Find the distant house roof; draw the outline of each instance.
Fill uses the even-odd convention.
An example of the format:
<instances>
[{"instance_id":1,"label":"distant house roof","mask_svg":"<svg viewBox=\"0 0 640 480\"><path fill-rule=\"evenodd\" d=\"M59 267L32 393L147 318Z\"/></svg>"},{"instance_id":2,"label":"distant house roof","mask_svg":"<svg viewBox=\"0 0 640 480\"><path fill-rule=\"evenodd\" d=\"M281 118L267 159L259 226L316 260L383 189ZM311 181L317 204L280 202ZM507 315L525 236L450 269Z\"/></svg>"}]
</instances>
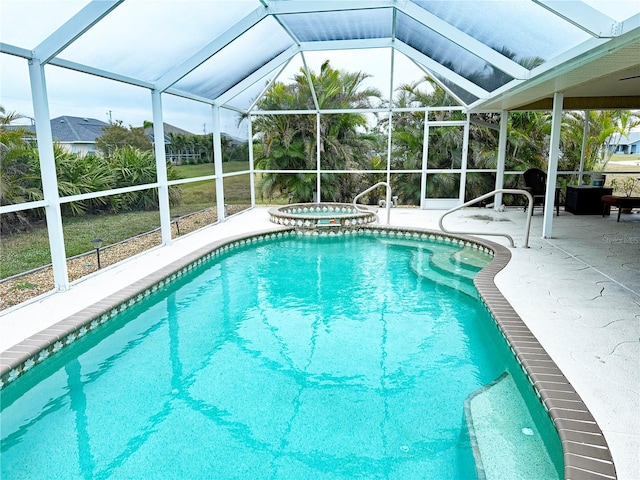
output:
<instances>
[{"instance_id":1,"label":"distant house roof","mask_svg":"<svg viewBox=\"0 0 640 480\"><path fill-rule=\"evenodd\" d=\"M170 134L180 134L188 136L193 136L194 134L190 132L180 128L167 123L163 123L164 135L165 143L170 145ZM148 126L144 128L144 132L149 138L152 142L154 141L153 126Z\"/></svg>"},{"instance_id":2,"label":"distant house roof","mask_svg":"<svg viewBox=\"0 0 640 480\"><path fill-rule=\"evenodd\" d=\"M51 127L53 140L62 143L95 143L96 139L104 134L103 128L109 126L108 123L92 118L87 118L67 116L61 116L51 120ZM35 133L35 126L21 126L26 131L30 131Z\"/></svg>"},{"instance_id":3,"label":"distant house roof","mask_svg":"<svg viewBox=\"0 0 640 480\"><path fill-rule=\"evenodd\" d=\"M628 133L628 136L622 136L619 138L620 134L615 134L613 137L613 143L617 144L621 146L634 144L640 141L640 131L633 131Z\"/></svg>"},{"instance_id":4,"label":"distant house roof","mask_svg":"<svg viewBox=\"0 0 640 480\"><path fill-rule=\"evenodd\" d=\"M103 135L103 128L109 126L108 123L92 118L86 118L66 116L62 116L51 120L52 135L55 140L65 143L73 143L77 142L88 143L95 143L95 139Z\"/></svg>"}]
</instances>

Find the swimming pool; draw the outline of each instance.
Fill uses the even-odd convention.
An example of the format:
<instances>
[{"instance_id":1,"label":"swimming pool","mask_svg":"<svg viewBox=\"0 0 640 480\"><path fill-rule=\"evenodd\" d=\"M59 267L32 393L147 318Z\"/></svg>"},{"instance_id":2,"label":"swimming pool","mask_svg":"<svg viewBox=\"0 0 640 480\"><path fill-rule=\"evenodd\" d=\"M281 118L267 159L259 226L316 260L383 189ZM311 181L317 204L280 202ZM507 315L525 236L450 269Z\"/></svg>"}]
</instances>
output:
<instances>
[{"instance_id":1,"label":"swimming pool","mask_svg":"<svg viewBox=\"0 0 640 480\"><path fill-rule=\"evenodd\" d=\"M483 307L469 290L451 288L452 281L443 281L445 268L460 271L459 286L465 285L488 256L475 248L449 242L427 243L405 235L388 235L383 231L375 235L319 236L282 234L272 239L252 239L222 249L136 303L111 318L6 386L2 395L2 478L68 477L116 477L351 478L355 476L399 478L471 478L475 473L474 457L485 443L492 414L482 402L493 404L492 391L513 410L513 390L525 392L525 411L510 416L526 423L516 425L518 454L527 452L526 443L550 442L551 450L545 464L551 478L558 478L558 445L547 417ZM479 463L488 472L497 467L486 459Z\"/></svg>"}]
</instances>

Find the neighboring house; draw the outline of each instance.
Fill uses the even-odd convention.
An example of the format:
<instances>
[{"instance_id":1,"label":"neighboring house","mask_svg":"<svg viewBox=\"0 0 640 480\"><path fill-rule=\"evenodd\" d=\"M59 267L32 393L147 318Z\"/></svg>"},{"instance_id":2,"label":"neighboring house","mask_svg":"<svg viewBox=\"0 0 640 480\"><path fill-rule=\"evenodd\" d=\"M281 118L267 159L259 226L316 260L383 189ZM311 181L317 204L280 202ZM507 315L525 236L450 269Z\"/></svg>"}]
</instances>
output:
<instances>
[{"instance_id":1,"label":"neighboring house","mask_svg":"<svg viewBox=\"0 0 640 480\"><path fill-rule=\"evenodd\" d=\"M617 136L610 142L610 148L614 151L611 153L620 154L640 154L640 131L629 132L628 137L623 136L618 140Z\"/></svg>"},{"instance_id":2,"label":"neighboring house","mask_svg":"<svg viewBox=\"0 0 640 480\"><path fill-rule=\"evenodd\" d=\"M163 123L164 135L165 151L166 159L172 163L176 164L180 164L182 159L186 159L189 154L176 152L171 144L171 134L176 135L181 135L189 137L195 136L194 134L180 128L167 123ZM144 132L150 140L155 148L153 126L148 126L144 128Z\"/></svg>"},{"instance_id":3,"label":"neighboring house","mask_svg":"<svg viewBox=\"0 0 640 480\"><path fill-rule=\"evenodd\" d=\"M180 128L167 123L163 123L165 149L166 159L172 163L178 165L195 161L200 161L204 156L208 158L213 158L213 149L211 133L207 134L194 134ZM223 147L229 148L247 144L246 140L232 136L222 132ZM145 126L144 132L155 146L154 142L153 125ZM172 136L175 140L175 144L172 143ZM207 149L207 142L209 142L209 149Z\"/></svg>"},{"instance_id":4,"label":"neighboring house","mask_svg":"<svg viewBox=\"0 0 640 480\"><path fill-rule=\"evenodd\" d=\"M95 154L95 143L97 138L103 135L103 128L110 124L96 119L67 116L61 116L51 120L51 127L53 140L59 143L63 148L72 153L78 153L82 155L91 154ZM31 131L35 136L35 126L21 126L26 131Z\"/></svg>"}]
</instances>

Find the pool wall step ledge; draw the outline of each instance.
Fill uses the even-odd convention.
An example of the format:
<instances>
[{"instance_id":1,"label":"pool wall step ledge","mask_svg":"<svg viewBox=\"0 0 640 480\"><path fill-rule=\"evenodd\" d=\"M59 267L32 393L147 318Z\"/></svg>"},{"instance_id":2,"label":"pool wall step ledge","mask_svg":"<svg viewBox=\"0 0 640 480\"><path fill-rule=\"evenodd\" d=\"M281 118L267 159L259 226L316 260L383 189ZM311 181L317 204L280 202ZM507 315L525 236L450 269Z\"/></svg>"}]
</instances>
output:
<instances>
[{"instance_id":1,"label":"pool wall step ledge","mask_svg":"<svg viewBox=\"0 0 640 480\"><path fill-rule=\"evenodd\" d=\"M594 480L617 479L616 469L606 440L599 426L580 396L527 326L496 286L495 277L508 263L512 255L506 247L483 239L482 243L492 248L494 255L493 261L476 275L474 283L483 302L492 315L496 325L506 340L515 357L524 371L532 387L548 413L559 435L562 444L565 480Z\"/></svg>"},{"instance_id":2,"label":"pool wall step ledge","mask_svg":"<svg viewBox=\"0 0 640 480\"><path fill-rule=\"evenodd\" d=\"M437 244L429 244L428 249L422 240L417 239L393 238L386 238L381 240L385 244L419 249L412 256L410 267L416 274L428 279L433 282L448 288L453 288L474 298L478 298L477 290L473 283L473 279L480 269L479 265L487 265L494 256L465 245Z\"/></svg>"},{"instance_id":3,"label":"pool wall step ledge","mask_svg":"<svg viewBox=\"0 0 640 480\"><path fill-rule=\"evenodd\" d=\"M369 224L343 233L330 230L326 235L366 233L388 238L434 239L472 247L494 255L493 261L475 276L474 283L482 300L524 371L537 395L549 414L562 442L565 480L594 480L617 479L616 470L604 435L579 395L495 285L494 277L510 262L511 254L507 248L491 241L460 235L451 235L432 230ZM0 389L89 331L100 326L121 311L136 303L149 294L180 277L188 270L202 263L208 258L235 246L277 236L301 234L318 235L317 231L301 233L290 227L275 227L268 230L235 236L213 242L129 285L93 305L78 312L0 353Z\"/></svg>"},{"instance_id":4,"label":"pool wall step ledge","mask_svg":"<svg viewBox=\"0 0 640 480\"><path fill-rule=\"evenodd\" d=\"M557 469L546 447L542 435L536 426L529 409L512 377L508 372L504 372L501 376L489 384L477 390L467 397L464 407L466 423L476 465L478 480L500 480L506 478L513 480L547 479L549 480L561 478L563 471Z\"/></svg>"}]
</instances>

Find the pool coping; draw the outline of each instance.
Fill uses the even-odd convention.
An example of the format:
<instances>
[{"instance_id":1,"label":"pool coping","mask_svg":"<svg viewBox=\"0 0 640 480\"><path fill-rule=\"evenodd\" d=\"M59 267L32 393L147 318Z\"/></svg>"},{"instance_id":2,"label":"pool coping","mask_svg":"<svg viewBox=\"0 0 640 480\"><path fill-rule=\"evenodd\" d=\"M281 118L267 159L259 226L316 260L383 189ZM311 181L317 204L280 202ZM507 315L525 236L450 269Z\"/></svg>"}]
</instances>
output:
<instances>
[{"instance_id":1,"label":"pool coping","mask_svg":"<svg viewBox=\"0 0 640 480\"><path fill-rule=\"evenodd\" d=\"M0 353L0 390L36 365L132 305L206 261L237 246L286 235L347 235L365 232L411 239L435 239L472 246L493 254L493 260L475 276L474 283L481 299L525 374L542 404L547 411L560 437L563 453L565 479L616 479L617 475L610 450L601 429L575 389L497 287L494 278L510 261L511 253L506 247L491 241L469 236L445 233L435 230L371 224L345 231L297 231L290 226L237 235L214 241L192 252L112 294L91 306L83 309Z\"/></svg>"}]
</instances>

